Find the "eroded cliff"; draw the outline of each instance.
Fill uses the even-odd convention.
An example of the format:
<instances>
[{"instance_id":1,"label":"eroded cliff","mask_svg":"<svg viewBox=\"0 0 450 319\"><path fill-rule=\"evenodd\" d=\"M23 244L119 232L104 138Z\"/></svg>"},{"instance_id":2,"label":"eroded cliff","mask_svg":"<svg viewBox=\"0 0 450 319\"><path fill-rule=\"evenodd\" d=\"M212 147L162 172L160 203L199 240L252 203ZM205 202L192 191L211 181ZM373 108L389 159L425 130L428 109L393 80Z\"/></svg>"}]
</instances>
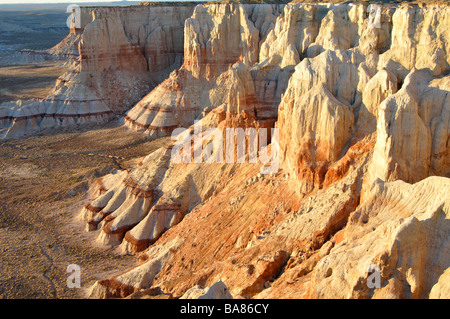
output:
<instances>
[{"instance_id":1,"label":"eroded cliff","mask_svg":"<svg viewBox=\"0 0 450 319\"><path fill-rule=\"evenodd\" d=\"M124 115L124 124L153 138L177 133L169 144L141 159L134 169L115 172L100 179L93 189L97 194L80 213L89 231L97 231L99 242L139 256L140 264L129 270L97 282L91 289L91 297L124 297L150 290L187 298L207 293L200 287L210 287L211 295L239 297L279 298L448 298L449 248L450 107L449 86L450 56L450 5L437 5L299 4L277 5L224 3L199 5L177 14L171 9L159 11L157 20L149 19L153 14L139 8L99 11L92 22L86 25L80 43L79 71L59 86L85 97L109 96L95 108L112 111L129 104L108 102L126 96L131 100L128 85L87 85L94 74L123 74L135 88L141 73L154 75L159 72L168 76ZM272 133L271 144L258 150L258 161L252 162L248 153L239 161L238 140L221 140L219 136L229 129ZM231 161L195 161L197 155L218 159L228 151L233 146ZM380 285L376 287L367 284L373 269L379 274ZM276 160L278 167L268 175L264 169ZM223 146L210 152L211 140ZM107 30L116 30L119 36L111 37ZM226 293L213 292L224 285ZM250 150L251 139L247 137L246 150ZM172 14L183 19L166 18Z\"/></svg>"},{"instance_id":2,"label":"eroded cliff","mask_svg":"<svg viewBox=\"0 0 450 319\"><path fill-rule=\"evenodd\" d=\"M44 128L65 127L93 123L103 123L117 115L122 114L165 78L173 70L181 65L183 54L183 30L184 22L192 13L194 5L176 7L155 6L82 8L80 12L81 27L72 31L60 44L48 51L54 55L68 56L71 64L68 72L60 76L56 83L53 93L42 100L35 100L4 104L0 108L0 127L3 137L14 137L32 133Z\"/></svg>"},{"instance_id":3,"label":"eroded cliff","mask_svg":"<svg viewBox=\"0 0 450 319\"><path fill-rule=\"evenodd\" d=\"M151 287L180 297L193 286L212 286L220 278L234 296L314 298L443 297L446 293L445 275L450 257L447 252L449 227L445 226L449 216L449 126L448 77L450 58L447 45L450 8L445 5L436 6L388 5L373 7L361 4L236 5L217 4L197 7L185 26L184 64L128 112L125 118L128 125L152 136L167 135L176 128L187 127L194 136L206 136L208 131L195 132L194 119L200 119L205 127L261 129L274 126L279 130L278 146L281 165L277 174L260 175L261 164L217 163L213 164L175 163L171 151L175 143L146 157L136 169L107 177L112 184L101 188L107 191L87 206L81 214L91 225L101 223L99 239L106 244L121 244L122 251L134 253L152 245L140 254L141 264L127 272L99 282L92 288L92 297L122 296ZM379 268L382 288L372 290L367 283L371 265ZM417 240L421 242L419 251L411 251ZM434 272L422 272L429 266Z\"/></svg>"}]
</instances>

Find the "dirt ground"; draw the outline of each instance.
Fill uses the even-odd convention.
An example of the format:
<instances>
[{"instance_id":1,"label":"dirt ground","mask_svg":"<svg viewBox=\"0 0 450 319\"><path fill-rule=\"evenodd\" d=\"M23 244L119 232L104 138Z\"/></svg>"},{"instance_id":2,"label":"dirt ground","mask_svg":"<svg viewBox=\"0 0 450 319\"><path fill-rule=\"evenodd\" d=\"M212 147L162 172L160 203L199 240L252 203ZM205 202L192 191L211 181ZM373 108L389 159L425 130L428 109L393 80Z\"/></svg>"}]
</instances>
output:
<instances>
[{"instance_id":1,"label":"dirt ground","mask_svg":"<svg viewBox=\"0 0 450 319\"><path fill-rule=\"evenodd\" d=\"M95 239L99 232L86 232L83 224L78 218L81 208L89 199L87 193L88 187L99 177L115 169L131 167L135 163L134 159L148 154L168 141L169 137L151 141L137 133L129 130L112 121L101 128L76 130L64 132L41 134L37 136L0 142L0 298L85 298L86 289L92 285L94 281L107 276L109 271L118 271L128 268L136 263L136 258L132 256L119 256L111 249L102 248L95 244ZM81 268L81 289L67 288L67 279L70 274L66 272L69 264L78 264Z\"/></svg>"},{"instance_id":2,"label":"dirt ground","mask_svg":"<svg viewBox=\"0 0 450 319\"><path fill-rule=\"evenodd\" d=\"M57 77L66 71L62 61L54 61L50 62L43 62L24 65L0 67L0 104L4 102L19 99L24 99L39 98L47 96L55 84Z\"/></svg>"}]
</instances>

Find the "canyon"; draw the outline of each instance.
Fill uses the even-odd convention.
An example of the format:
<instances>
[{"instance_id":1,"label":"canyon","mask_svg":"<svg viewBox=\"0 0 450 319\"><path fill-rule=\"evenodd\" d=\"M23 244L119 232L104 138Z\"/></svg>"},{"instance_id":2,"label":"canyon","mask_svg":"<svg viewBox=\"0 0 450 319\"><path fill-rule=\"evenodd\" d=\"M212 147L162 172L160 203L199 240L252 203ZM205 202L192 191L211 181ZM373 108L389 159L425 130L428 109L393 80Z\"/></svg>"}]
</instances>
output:
<instances>
[{"instance_id":1,"label":"canyon","mask_svg":"<svg viewBox=\"0 0 450 319\"><path fill-rule=\"evenodd\" d=\"M251 4L215 2L158 5L146 3L127 7L81 7L78 24L63 41L47 53L65 60L69 70L58 78L51 94L41 99L3 103L0 107L0 137L7 141L34 135L46 129L61 130L105 123L117 118L122 134L166 142L144 156L135 159L126 167L119 167L90 183L82 208L74 213L98 245L124 255L135 255L137 265L106 275L84 290L92 298L450 298L450 28L450 5L443 3L409 4L325 3ZM228 143L218 137L227 130L266 133L269 144L259 150L255 161L246 153L239 158L238 135ZM201 161L206 158L224 154L232 161ZM267 172L268 160L280 162L276 171ZM255 141L246 135L243 151L249 151ZM369 285L374 275L378 276L378 286ZM181 162L179 158L180 142L184 147Z\"/></svg>"}]
</instances>

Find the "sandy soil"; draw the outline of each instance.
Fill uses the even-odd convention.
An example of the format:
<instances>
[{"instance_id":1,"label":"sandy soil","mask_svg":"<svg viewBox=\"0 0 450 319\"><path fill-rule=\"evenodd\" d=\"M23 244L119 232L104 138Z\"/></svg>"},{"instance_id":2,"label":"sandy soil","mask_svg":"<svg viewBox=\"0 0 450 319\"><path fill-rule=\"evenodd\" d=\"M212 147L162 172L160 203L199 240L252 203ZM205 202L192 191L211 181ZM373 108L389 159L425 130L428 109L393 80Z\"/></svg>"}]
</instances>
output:
<instances>
[{"instance_id":1,"label":"sandy soil","mask_svg":"<svg viewBox=\"0 0 450 319\"><path fill-rule=\"evenodd\" d=\"M87 194L88 187L99 177L117 168L128 168L133 166L137 157L144 156L167 142L170 138L163 138L151 142L141 135L125 128L112 121L101 128L49 133L27 138L0 142L0 298L85 298L86 289L99 279L107 277L109 273L127 269L136 263L136 258L132 256L119 256L111 249L106 249L95 244L95 239L99 232L86 232L78 216L82 206L89 201ZM81 268L81 289L67 288L67 279L70 274L66 272L69 264L78 264Z\"/></svg>"},{"instance_id":2,"label":"sandy soil","mask_svg":"<svg viewBox=\"0 0 450 319\"><path fill-rule=\"evenodd\" d=\"M48 95L54 87L57 77L66 71L62 61L54 61L52 62L43 62L26 65L0 67L0 103L20 99L27 99L44 97Z\"/></svg>"}]
</instances>

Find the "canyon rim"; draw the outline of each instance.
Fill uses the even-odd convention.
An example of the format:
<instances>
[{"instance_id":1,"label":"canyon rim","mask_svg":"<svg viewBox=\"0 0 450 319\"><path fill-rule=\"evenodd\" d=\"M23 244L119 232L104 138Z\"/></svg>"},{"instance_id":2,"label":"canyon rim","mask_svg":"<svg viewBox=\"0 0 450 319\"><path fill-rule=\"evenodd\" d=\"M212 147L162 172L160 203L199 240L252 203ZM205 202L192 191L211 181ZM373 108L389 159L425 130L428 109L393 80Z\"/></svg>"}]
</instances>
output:
<instances>
[{"instance_id":1,"label":"canyon rim","mask_svg":"<svg viewBox=\"0 0 450 319\"><path fill-rule=\"evenodd\" d=\"M66 69L47 96L24 100L11 100L0 104L0 116L1 180L6 185L12 178L7 149L33 140L34 158L52 157L52 149L40 148L39 141L58 140L61 133L69 144L58 156L102 156L109 159L108 169L76 175L78 184L63 195L70 205L65 218L60 220L57 207L51 218L67 233L80 226L100 254L132 259L133 265L97 270L93 282L78 282L82 297L97 298L265 299L450 298L450 4L444 1L393 2L388 1L258 3L254 2L166 2L121 6L75 7L71 17L73 22L66 38L47 51L21 51L21 59L60 61ZM20 163L19 153L15 171L40 179L40 162ZM77 139L82 150L70 153L70 132L87 132ZM140 144L151 145L136 152L129 151ZM63 269L73 262L50 263ZM48 268L41 275L51 281ZM46 254L52 262L50 247ZM84 151L85 144L94 145Z\"/></svg>"}]
</instances>

